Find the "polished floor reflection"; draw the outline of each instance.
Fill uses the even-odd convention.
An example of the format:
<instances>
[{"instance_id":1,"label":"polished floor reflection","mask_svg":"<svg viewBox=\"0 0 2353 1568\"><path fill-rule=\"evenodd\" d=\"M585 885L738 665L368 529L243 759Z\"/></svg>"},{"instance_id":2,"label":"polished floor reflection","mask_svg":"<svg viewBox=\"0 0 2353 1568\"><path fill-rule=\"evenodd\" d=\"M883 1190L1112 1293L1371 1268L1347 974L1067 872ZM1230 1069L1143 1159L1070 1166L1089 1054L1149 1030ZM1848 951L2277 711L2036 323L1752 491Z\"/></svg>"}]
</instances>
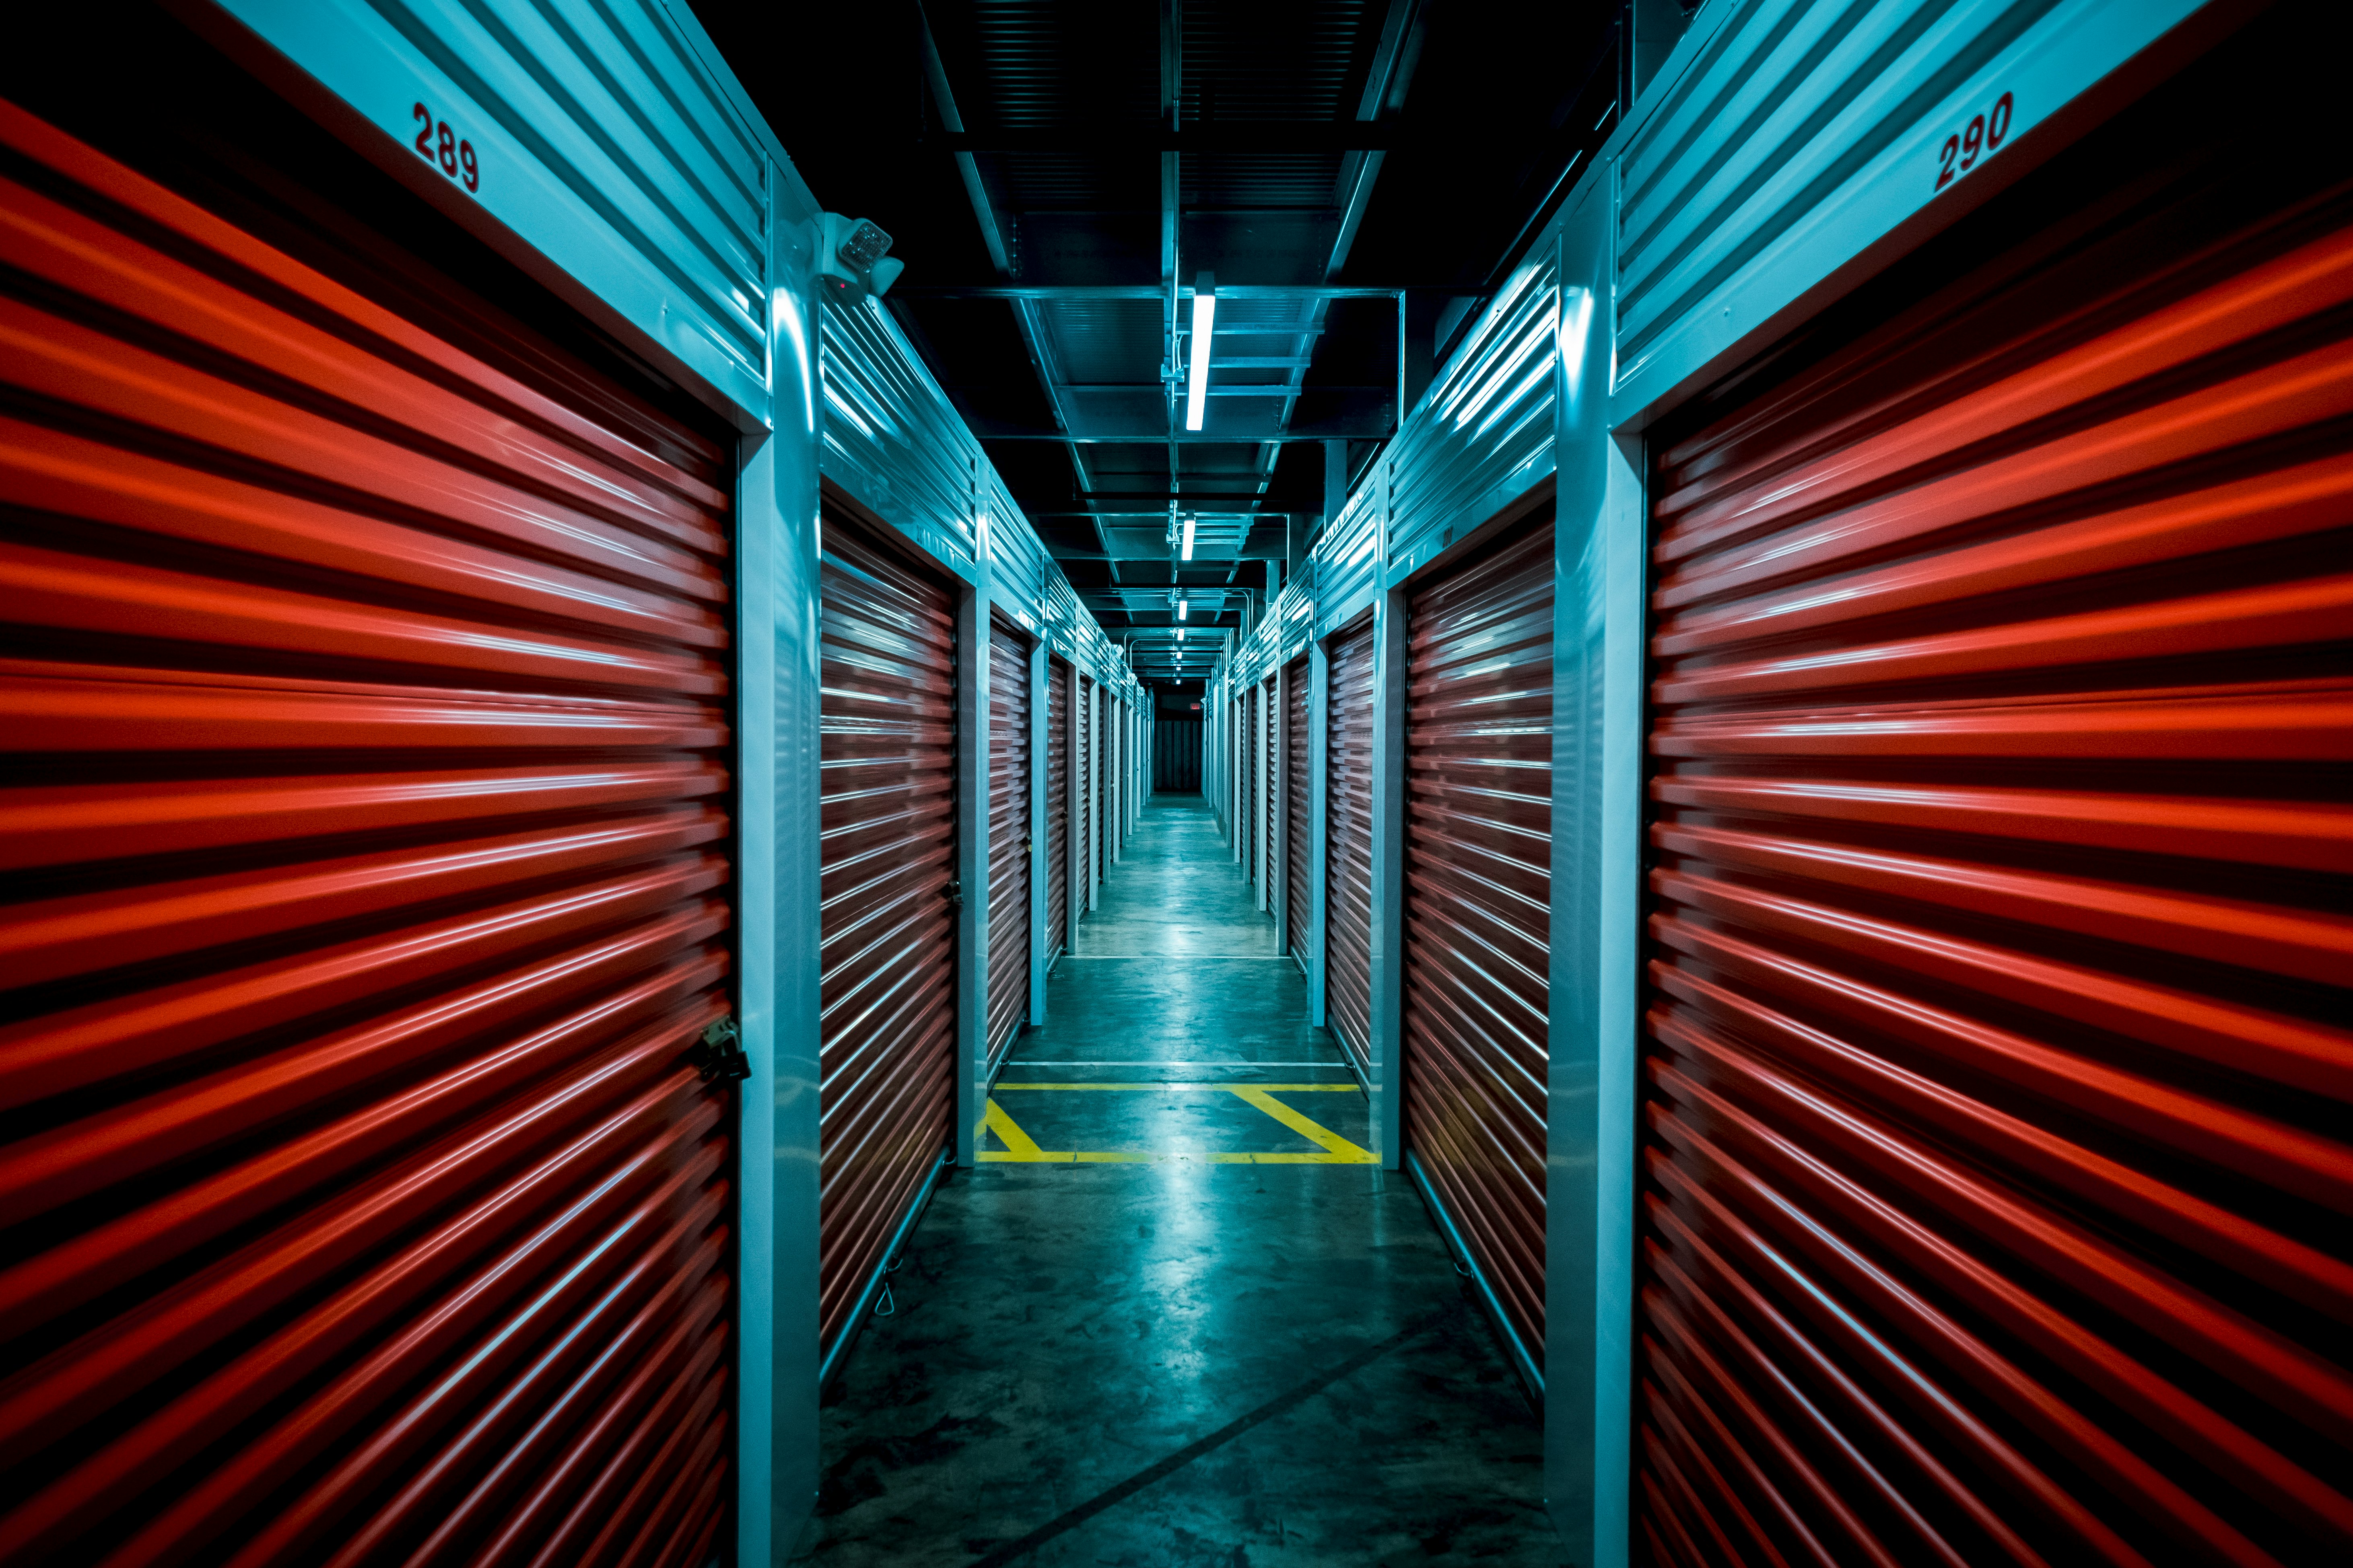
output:
<instances>
[{"instance_id":1,"label":"polished floor reflection","mask_svg":"<svg viewBox=\"0 0 2353 1568\"><path fill-rule=\"evenodd\" d=\"M889 1315L872 1320L825 1400L825 1473L818 1513L795 1562L922 1568L1117 1564L1143 1568L1469 1563L1551 1568L1564 1560L1541 1505L1541 1424L1478 1315L1409 1180L1370 1163L1365 1101L1330 1037L1303 1024L1303 986L1198 797L1157 797L1050 983L1050 1025L1023 1035L995 1095L985 1161L942 1186L892 1283Z\"/></svg>"}]
</instances>

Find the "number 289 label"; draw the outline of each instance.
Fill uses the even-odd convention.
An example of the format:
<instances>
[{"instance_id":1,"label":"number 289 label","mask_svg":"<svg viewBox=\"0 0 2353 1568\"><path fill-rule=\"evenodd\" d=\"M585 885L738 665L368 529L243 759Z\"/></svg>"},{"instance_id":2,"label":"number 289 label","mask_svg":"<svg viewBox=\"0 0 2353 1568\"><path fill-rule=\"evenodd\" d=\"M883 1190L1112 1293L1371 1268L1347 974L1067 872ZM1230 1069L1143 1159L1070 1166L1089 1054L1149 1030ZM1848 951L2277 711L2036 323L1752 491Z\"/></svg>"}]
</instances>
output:
<instances>
[{"instance_id":1,"label":"number 289 label","mask_svg":"<svg viewBox=\"0 0 2353 1568\"><path fill-rule=\"evenodd\" d=\"M427 163L439 168L447 177L462 184L470 192L479 192L480 178L480 159L470 141L459 138L452 126L446 121L438 121L427 105L419 101L413 106L412 116L418 128L411 145Z\"/></svg>"},{"instance_id":2,"label":"number 289 label","mask_svg":"<svg viewBox=\"0 0 2353 1568\"><path fill-rule=\"evenodd\" d=\"M1940 191L1975 167L1985 155L2002 145L2010 131L2015 106L2012 93L2003 92L1988 111L1972 116L1963 130L1947 136L1940 146L1934 191Z\"/></svg>"}]
</instances>

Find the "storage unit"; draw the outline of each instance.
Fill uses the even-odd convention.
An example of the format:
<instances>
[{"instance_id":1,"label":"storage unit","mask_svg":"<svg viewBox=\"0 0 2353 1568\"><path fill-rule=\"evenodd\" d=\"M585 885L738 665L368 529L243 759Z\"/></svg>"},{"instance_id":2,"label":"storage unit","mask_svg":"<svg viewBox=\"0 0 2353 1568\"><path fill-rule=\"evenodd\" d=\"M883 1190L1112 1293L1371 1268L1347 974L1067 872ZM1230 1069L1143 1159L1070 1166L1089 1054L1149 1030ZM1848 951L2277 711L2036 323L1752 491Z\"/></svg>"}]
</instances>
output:
<instances>
[{"instance_id":1,"label":"storage unit","mask_svg":"<svg viewBox=\"0 0 2353 1568\"><path fill-rule=\"evenodd\" d=\"M1027 638L997 618L990 625L989 717L989 843L987 1043L989 1067L994 1069L1028 1017L1029 1008L1031 885L1029 648Z\"/></svg>"},{"instance_id":2,"label":"storage unit","mask_svg":"<svg viewBox=\"0 0 2353 1568\"><path fill-rule=\"evenodd\" d=\"M1408 616L1402 1019L1405 1146L1436 1191L1531 1363L1541 1369L1544 1345L1553 671L1554 540L1548 514L1415 586Z\"/></svg>"},{"instance_id":3,"label":"storage unit","mask_svg":"<svg viewBox=\"0 0 2353 1568\"><path fill-rule=\"evenodd\" d=\"M1073 670L1061 658L1049 656L1048 773L1045 793L1047 806L1047 941L1050 963L1066 948L1070 931L1071 833L1073 753L1071 742Z\"/></svg>"},{"instance_id":4,"label":"storage unit","mask_svg":"<svg viewBox=\"0 0 2353 1568\"><path fill-rule=\"evenodd\" d=\"M821 1151L820 1340L830 1351L851 1328L850 1315L882 1263L889 1242L950 1142L955 1057L957 950L955 822L955 668L953 605L946 586L830 510L824 521L822 565Z\"/></svg>"},{"instance_id":5,"label":"storage unit","mask_svg":"<svg viewBox=\"0 0 2353 1568\"><path fill-rule=\"evenodd\" d=\"M0 1398L0 1560L321 1563L332 1553L470 1552L517 1539L619 1563L708 1549L729 1505L733 1145L726 1084L705 1084L689 1054L731 1008L731 449L705 418L621 384L599 336L216 59L179 62L206 92L208 176L174 192L0 103L5 491L12 504L1 595L15 657L0 664L0 743L28 765L0 795L5 1143L0 1145L0 1329L14 1373ZM223 166L275 114L283 182L262 186ZM484 301L476 282L537 301L531 325ZM149 140L140 154L185 172L186 149ZM403 241L472 260L455 277Z\"/></svg>"},{"instance_id":6,"label":"storage unit","mask_svg":"<svg viewBox=\"0 0 2353 1568\"><path fill-rule=\"evenodd\" d=\"M1370 616L1335 636L1330 647L1326 719L1326 816L1325 975L1329 1028L1362 1068L1369 1067L1372 902L1371 826L1374 629Z\"/></svg>"},{"instance_id":7,"label":"storage unit","mask_svg":"<svg viewBox=\"0 0 2353 1568\"><path fill-rule=\"evenodd\" d=\"M1662 1560L2132 1561L2330 1562L2353 1536L2344 1458L2353 1436L2348 1100L2353 1098L2353 929L2343 900L2353 862L2353 689L2346 680L2353 391L2353 209L2327 138L2282 138L2264 105L2281 89L2275 48L2173 83L1839 310L1756 384L1705 405L1657 449L1648 956L1641 1071L1637 1526Z\"/></svg>"},{"instance_id":8,"label":"storage unit","mask_svg":"<svg viewBox=\"0 0 2353 1568\"><path fill-rule=\"evenodd\" d=\"M1311 942L1313 882L1310 781L1311 755L1310 709L1308 698L1310 661L1303 656L1286 667L1282 679L1285 717L1284 810L1286 824L1284 867L1284 927L1287 951L1304 964Z\"/></svg>"}]
</instances>

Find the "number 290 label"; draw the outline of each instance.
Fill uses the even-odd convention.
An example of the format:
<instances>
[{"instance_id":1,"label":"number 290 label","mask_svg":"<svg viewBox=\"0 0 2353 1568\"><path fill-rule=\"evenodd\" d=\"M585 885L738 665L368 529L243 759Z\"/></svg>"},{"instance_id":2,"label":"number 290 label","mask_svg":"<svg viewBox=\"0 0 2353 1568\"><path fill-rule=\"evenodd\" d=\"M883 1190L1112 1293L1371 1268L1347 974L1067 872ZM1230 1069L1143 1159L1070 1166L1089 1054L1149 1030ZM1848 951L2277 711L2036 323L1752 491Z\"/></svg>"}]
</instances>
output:
<instances>
[{"instance_id":1,"label":"number 290 label","mask_svg":"<svg viewBox=\"0 0 2353 1568\"><path fill-rule=\"evenodd\" d=\"M1948 135L1940 146L1934 191L1940 192L1960 175L1972 170L1984 156L2001 145L2010 131L2015 108L2013 95L2005 91L1986 112L1973 116L1962 131Z\"/></svg>"},{"instance_id":2,"label":"number 290 label","mask_svg":"<svg viewBox=\"0 0 2353 1568\"><path fill-rule=\"evenodd\" d=\"M463 184L470 193L480 191L480 172L479 157L470 141L459 138L453 128L447 121L438 121L427 105L419 101L413 106L412 117L418 127L412 144L416 152L428 163L438 168L448 178Z\"/></svg>"}]
</instances>

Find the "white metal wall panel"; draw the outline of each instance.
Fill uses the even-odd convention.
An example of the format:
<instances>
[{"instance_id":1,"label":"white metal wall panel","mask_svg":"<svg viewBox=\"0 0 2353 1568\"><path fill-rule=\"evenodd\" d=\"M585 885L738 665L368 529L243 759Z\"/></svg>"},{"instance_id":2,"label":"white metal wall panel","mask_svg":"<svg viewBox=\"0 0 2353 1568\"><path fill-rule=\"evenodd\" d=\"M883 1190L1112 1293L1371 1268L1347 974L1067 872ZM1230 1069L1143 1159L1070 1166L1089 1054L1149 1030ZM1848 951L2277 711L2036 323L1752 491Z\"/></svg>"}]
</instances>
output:
<instances>
[{"instance_id":1,"label":"white metal wall panel","mask_svg":"<svg viewBox=\"0 0 2353 1568\"><path fill-rule=\"evenodd\" d=\"M1641 110L1619 162L1616 318L1619 397L1639 406L1687 382L1761 327L1834 279L1903 224L1937 202L1957 217L2020 163L2008 153L2049 118L2201 8L2197 0L1909 0L1864 6L1840 0L1767 0L1707 7L1660 75L1665 89ZM2006 121L1998 145L1968 160L1957 142L1977 117Z\"/></svg>"},{"instance_id":2,"label":"white metal wall panel","mask_svg":"<svg viewBox=\"0 0 2353 1568\"><path fill-rule=\"evenodd\" d=\"M1388 477L1385 582L1394 584L1443 551L1460 533L1493 516L1554 470L1558 251L1548 228L1484 311L1461 353L1450 362L1408 421L1387 459Z\"/></svg>"},{"instance_id":3,"label":"white metal wall panel","mask_svg":"<svg viewBox=\"0 0 2353 1568\"><path fill-rule=\"evenodd\" d=\"M766 157L677 24L659 4L582 5L543 0L217 0L219 10L298 68L301 79L263 68L299 96L325 94L347 108L335 128L368 153L463 217L484 217L552 264L597 314L658 345L746 413L765 416L769 374L765 310L770 194ZM382 135L359 135L353 116ZM450 131L446 160L439 132Z\"/></svg>"},{"instance_id":4,"label":"white metal wall panel","mask_svg":"<svg viewBox=\"0 0 2353 1568\"><path fill-rule=\"evenodd\" d=\"M1381 492L1377 466L1344 507L1338 520L1329 522L1310 559L1316 590L1313 626L1314 638L1324 638L1367 606L1377 586L1378 564L1383 539Z\"/></svg>"},{"instance_id":5,"label":"white metal wall panel","mask_svg":"<svg viewBox=\"0 0 2353 1568\"><path fill-rule=\"evenodd\" d=\"M848 307L828 300L820 308L820 359L823 404L821 473L968 582L977 577L978 564L975 521L979 451L952 405L881 306L871 300Z\"/></svg>"}]
</instances>

